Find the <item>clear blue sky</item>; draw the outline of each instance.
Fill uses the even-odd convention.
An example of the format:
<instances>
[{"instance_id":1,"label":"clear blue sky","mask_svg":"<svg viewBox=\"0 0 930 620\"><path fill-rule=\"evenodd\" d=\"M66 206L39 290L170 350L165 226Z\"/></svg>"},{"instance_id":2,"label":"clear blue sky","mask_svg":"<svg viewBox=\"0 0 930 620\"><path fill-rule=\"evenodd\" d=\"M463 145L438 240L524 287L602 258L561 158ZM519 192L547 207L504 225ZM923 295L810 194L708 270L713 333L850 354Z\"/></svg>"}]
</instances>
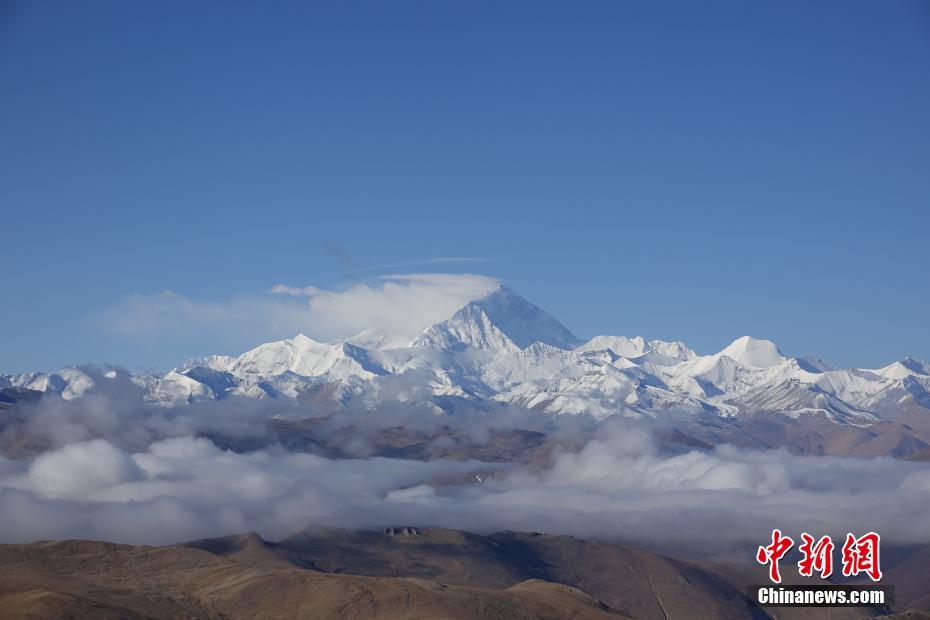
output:
<instances>
[{"instance_id":1,"label":"clear blue sky","mask_svg":"<svg viewBox=\"0 0 930 620\"><path fill-rule=\"evenodd\" d=\"M0 2L0 373L87 361L167 366L189 351L141 348L102 329L92 318L131 294L172 290L194 299L217 299L278 284L338 287L349 279L397 271L464 271L498 276L582 336L613 333L682 340L707 353L746 333L774 340L790 355L812 351L842 365L879 366L908 354L930 358L930 3L923 0L720 2L116 2ZM481 257L489 262L378 268L433 257Z\"/></svg>"}]
</instances>

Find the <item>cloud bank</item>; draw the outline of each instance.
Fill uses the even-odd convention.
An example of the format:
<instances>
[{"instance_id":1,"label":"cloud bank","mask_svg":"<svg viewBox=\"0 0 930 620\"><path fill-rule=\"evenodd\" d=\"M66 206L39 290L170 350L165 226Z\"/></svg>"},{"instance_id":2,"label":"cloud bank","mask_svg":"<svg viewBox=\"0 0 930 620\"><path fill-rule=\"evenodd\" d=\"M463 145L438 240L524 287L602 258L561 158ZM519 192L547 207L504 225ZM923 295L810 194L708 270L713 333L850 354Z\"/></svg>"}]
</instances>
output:
<instances>
[{"instance_id":1,"label":"cloud bank","mask_svg":"<svg viewBox=\"0 0 930 620\"><path fill-rule=\"evenodd\" d=\"M337 291L325 290L312 286L275 285L265 293L243 294L220 300L197 300L169 291L127 297L103 313L99 322L107 330L119 336L133 338L195 337L201 340L206 336L221 337L230 335L256 343L303 333L320 341L347 338L367 329L412 338L434 323L445 319L468 302L490 292L501 284L497 279L485 276L464 274L406 274L383 276L372 282L357 283Z\"/></svg>"},{"instance_id":2,"label":"cloud bank","mask_svg":"<svg viewBox=\"0 0 930 620\"><path fill-rule=\"evenodd\" d=\"M395 427L418 416L425 424L475 430L472 441L486 441L488 428L523 427L532 420L555 436L584 438L579 449L563 449L547 468L448 460L419 461L390 458L332 458L286 449L267 436L268 416L299 417L308 413L291 404L231 401L152 412L134 404L129 393L65 400L44 399L7 419L3 437L33 437L43 449L25 459L0 458L0 542L21 542L44 538L84 537L131 543L164 544L254 530L273 540L311 524L347 527L440 526L483 532L505 529L559 533L700 553L760 543L775 526L787 531L842 536L847 531L877 530L890 543L930 543L930 465L896 460L793 456L783 451L753 451L724 446L714 450L665 454L643 428L619 420L596 424L584 416L543 417L531 412L510 411L490 422L472 414L428 417L419 410L338 414L334 436L343 429L347 452L363 455L367 427ZM222 448L221 438L239 437L237 451ZM473 473L493 471L478 484Z\"/></svg>"}]
</instances>

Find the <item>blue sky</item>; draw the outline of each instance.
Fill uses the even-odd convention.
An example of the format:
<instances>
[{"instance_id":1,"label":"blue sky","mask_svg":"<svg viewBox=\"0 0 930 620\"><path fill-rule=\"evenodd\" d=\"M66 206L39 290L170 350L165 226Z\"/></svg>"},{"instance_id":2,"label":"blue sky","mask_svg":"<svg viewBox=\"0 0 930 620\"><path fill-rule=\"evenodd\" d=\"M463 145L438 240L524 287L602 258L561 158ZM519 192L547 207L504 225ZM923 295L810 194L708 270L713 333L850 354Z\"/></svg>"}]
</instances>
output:
<instances>
[{"instance_id":1,"label":"blue sky","mask_svg":"<svg viewBox=\"0 0 930 620\"><path fill-rule=\"evenodd\" d=\"M683 340L705 353L745 334L774 339L788 355L815 352L841 365L878 366L909 354L930 358L930 5L920 0L784 2L486 2L296 3L174 2L4 2L0 9L0 258L4 276L0 306L0 372L46 369L84 361L167 367L189 355L242 345L258 335L126 334L107 325L128 299L144 300L166 290L195 303L221 304L284 284L341 290L392 272L472 273L498 277L585 337L604 332ZM408 264L442 257L484 259Z\"/></svg>"}]
</instances>

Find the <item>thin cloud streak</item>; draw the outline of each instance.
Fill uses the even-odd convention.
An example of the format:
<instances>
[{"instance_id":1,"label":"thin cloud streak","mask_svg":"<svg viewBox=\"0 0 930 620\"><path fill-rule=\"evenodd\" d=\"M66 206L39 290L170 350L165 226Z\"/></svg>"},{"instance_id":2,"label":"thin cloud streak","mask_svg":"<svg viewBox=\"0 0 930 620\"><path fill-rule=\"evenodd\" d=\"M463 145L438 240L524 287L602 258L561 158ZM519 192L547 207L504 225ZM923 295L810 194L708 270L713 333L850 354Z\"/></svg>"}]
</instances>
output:
<instances>
[{"instance_id":1,"label":"thin cloud streak","mask_svg":"<svg viewBox=\"0 0 930 620\"><path fill-rule=\"evenodd\" d=\"M383 265L351 271L348 275L355 275L391 269L398 269L417 266L424 266L441 264L462 263L486 263L493 262L493 259L478 257L439 257L420 260Z\"/></svg>"}]
</instances>

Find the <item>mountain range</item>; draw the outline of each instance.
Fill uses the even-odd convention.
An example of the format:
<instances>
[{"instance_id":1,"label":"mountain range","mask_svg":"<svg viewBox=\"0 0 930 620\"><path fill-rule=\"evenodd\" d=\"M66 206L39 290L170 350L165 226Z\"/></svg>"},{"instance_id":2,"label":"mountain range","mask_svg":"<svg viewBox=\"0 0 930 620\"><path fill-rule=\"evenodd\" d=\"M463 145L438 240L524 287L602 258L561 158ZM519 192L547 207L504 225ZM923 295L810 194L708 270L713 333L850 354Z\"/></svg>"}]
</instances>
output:
<instances>
[{"instance_id":1,"label":"mountain range","mask_svg":"<svg viewBox=\"0 0 930 620\"><path fill-rule=\"evenodd\" d=\"M10 400L35 391L72 400L117 377L128 378L142 389L145 402L152 406L174 406L235 396L260 399L309 399L335 409L349 406L373 409L388 401L419 404L439 414L454 413L461 405L516 406L546 414L589 414L601 420L613 416L655 420L667 415L726 420L764 419L780 421L800 420L861 429L892 423L899 429L923 428L930 417L930 364L911 356L877 369L838 369L815 357L787 357L771 341L743 336L715 354L701 355L683 343L603 334L583 342L548 313L503 286L483 297L469 302L445 320L433 324L411 341L370 329L340 342L319 342L302 334L290 339L265 343L236 357L217 355L190 360L166 373L129 374L126 370L73 367L49 374L39 372L0 376L0 387ZM913 453L930 447L930 435L911 435Z\"/></svg>"}]
</instances>

